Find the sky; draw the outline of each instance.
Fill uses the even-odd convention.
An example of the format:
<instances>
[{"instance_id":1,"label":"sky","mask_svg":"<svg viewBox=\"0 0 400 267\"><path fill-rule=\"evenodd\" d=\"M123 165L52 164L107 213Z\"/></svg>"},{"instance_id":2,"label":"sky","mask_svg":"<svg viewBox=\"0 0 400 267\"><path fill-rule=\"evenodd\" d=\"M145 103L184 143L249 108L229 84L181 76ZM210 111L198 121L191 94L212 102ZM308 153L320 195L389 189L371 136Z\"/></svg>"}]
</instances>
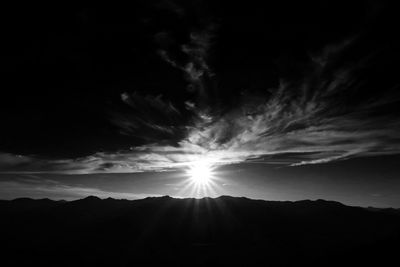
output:
<instances>
[{"instance_id":1,"label":"sky","mask_svg":"<svg viewBox=\"0 0 400 267\"><path fill-rule=\"evenodd\" d=\"M400 207L400 164L400 100L398 64L400 58L397 14L390 2L382 1L298 1L271 1L262 6L256 2L159 0L147 1L139 0L126 7L99 6L90 8L57 6L10 7L1 19L3 31L1 78L2 93L0 109L3 116L0 134L0 199L11 199L19 197L74 199L90 195L129 199L167 195L183 197L230 195L272 200L329 199L352 205L387 207ZM189 182L188 169L199 161L213 168L213 182L206 188L198 188Z\"/></svg>"}]
</instances>

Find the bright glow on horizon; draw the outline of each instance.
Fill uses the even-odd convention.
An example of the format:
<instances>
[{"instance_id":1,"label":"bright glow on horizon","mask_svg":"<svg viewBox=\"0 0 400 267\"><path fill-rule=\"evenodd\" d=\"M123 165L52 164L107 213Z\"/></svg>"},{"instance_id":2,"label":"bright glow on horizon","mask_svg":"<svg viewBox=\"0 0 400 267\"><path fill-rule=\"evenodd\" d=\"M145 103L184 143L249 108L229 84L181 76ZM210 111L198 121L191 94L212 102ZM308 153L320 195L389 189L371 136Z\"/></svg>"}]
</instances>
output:
<instances>
[{"instance_id":1,"label":"bright glow on horizon","mask_svg":"<svg viewBox=\"0 0 400 267\"><path fill-rule=\"evenodd\" d=\"M207 185L211 180L213 175L212 168L211 164L209 162L202 160L204 161L198 161L191 164L187 173L194 183L198 185Z\"/></svg>"},{"instance_id":2,"label":"bright glow on horizon","mask_svg":"<svg viewBox=\"0 0 400 267\"><path fill-rule=\"evenodd\" d=\"M201 198L202 197L214 197L218 196L222 192L218 181L219 181L218 173L215 170L217 166L213 160L203 158L190 162L186 167L185 173L186 178L183 183L183 187L178 194L187 197Z\"/></svg>"}]
</instances>

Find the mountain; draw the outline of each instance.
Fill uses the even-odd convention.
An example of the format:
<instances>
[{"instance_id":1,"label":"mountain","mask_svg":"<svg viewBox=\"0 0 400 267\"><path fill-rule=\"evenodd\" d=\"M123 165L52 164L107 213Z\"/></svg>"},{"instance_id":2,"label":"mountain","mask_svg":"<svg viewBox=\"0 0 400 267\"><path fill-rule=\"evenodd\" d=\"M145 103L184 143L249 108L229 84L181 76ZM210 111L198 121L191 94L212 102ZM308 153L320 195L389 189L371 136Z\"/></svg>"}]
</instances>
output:
<instances>
[{"instance_id":1,"label":"mountain","mask_svg":"<svg viewBox=\"0 0 400 267\"><path fill-rule=\"evenodd\" d=\"M312 201L308 200L292 202L265 201L224 196L216 198L190 199L177 199L169 197L148 198L140 200L130 200L102 199L92 196L82 199L68 202L64 201L21 199L9 201L0 201L0 234L2 246L0 257L0 266L159 266L163 265L184 266L380 266L387 266L393 260L399 261L396 255L400 248L400 212L397 210L350 207L337 202L321 200Z\"/></svg>"}]
</instances>

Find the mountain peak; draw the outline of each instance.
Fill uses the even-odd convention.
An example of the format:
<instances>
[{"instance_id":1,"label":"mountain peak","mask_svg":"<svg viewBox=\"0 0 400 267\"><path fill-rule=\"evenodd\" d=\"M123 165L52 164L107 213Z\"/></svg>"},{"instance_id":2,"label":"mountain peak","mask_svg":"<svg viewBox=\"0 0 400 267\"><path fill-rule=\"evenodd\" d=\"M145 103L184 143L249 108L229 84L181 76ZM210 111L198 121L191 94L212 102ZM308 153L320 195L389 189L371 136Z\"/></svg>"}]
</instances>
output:
<instances>
[{"instance_id":1,"label":"mountain peak","mask_svg":"<svg viewBox=\"0 0 400 267\"><path fill-rule=\"evenodd\" d=\"M89 196L88 196L80 200L89 201L98 201L102 199L96 196L91 196L93 195Z\"/></svg>"}]
</instances>

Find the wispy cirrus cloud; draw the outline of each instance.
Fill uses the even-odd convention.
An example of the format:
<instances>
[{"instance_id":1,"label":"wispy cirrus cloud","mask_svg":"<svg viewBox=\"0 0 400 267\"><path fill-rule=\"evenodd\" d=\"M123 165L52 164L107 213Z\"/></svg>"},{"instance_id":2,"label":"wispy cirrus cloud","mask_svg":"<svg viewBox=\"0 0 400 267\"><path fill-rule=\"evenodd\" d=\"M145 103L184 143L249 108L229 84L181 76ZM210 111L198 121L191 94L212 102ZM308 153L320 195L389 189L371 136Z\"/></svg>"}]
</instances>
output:
<instances>
[{"instance_id":1,"label":"wispy cirrus cloud","mask_svg":"<svg viewBox=\"0 0 400 267\"><path fill-rule=\"evenodd\" d=\"M213 23L208 23L205 27L205 29L199 30L195 30L189 33L189 42L181 45L180 48L181 52L186 55L186 60L177 60L165 49L159 49L158 53L164 61L168 63L173 67L181 70L185 75L185 77L188 82L188 90L197 93L198 97L197 102L203 102L206 100L209 88L210 79L215 75L208 63L209 51L212 45L216 30L217 30L217 25Z\"/></svg>"},{"instance_id":2,"label":"wispy cirrus cloud","mask_svg":"<svg viewBox=\"0 0 400 267\"><path fill-rule=\"evenodd\" d=\"M203 121L193 128L186 138L188 143L202 147L211 153L222 152L239 154L247 159L265 156L292 153L306 153L304 159L288 164L293 166L322 163L353 157L384 154L394 154L400 152L398 138L400 131L400 123L397 115L379 112L391 105L397 104L400 99L398 94L392 94L389 99L387 95L364 97L362 89L362 80L356 75L366 64L364 58L350 64L340 64L335 66L332 62L352 44L351 40L335 46L329 46L318 55L313 57L311 63L311 69L300 82L292 82L282 79L279 88L273 89L272 95L268 98L256 98L252 102L244 99L241 106L223 114L211 118L206 125ZM357 101L359 96L363 101Z\"/></svg>"},{"instance_id":3,"label":"wispy cirrus cloud","mask_svg":"<svg viewBox=\"0 0 400 267\"><path fill-rule=\"evenodd\" d=\"M110 116L111 118L111 122L120 128L120 134L135 136L148 141L158 141L181 135L182 130L181 126L182 116L179 110L169 101L164 100L162 95L153 96L149 95L142 95L138 93L130 94L124 92L121 96L121 101L125 103L130 108L121 112L112 112Z\"/></svg>"},{"instance_id":4,"label":"wispy cirrus cloud","mask_svg":"<svg viewBox=\"0 0 400 267\"><path fill-rule=\"evenodd\" d=\"M391 105L396 105L400 99L399 94L364 96L363 91L363 80L356 74L368 65L368 57L364 57L349 63L337 63L339 57L355 42L355 38L344 41L340 44L327 46L322 52L311 56L309 70L300 81L293 82L282 78L279 87L269 91L273 94L265 98L259 97L243 99L242 105L222 114L207 113L207 109L197 109L199 119L191 128L184 140L180 141L180 147L201 147L204 154L213 158L218 158L223 162L239 162L263 156L264 161L268 161L266 156L285 156L289 153L304 153L304 157L297 157L297 161L287 162L291 166L322 163L354 157L385 154L394 154L400 152L398 138L400 131L400 123L397 115L379 112Z\"/></svg>"},{"instance_id":5,"label":"wispy cirrus cloud","mask_svg":"<svg viewBox=\"0 0 400 267\"><path fill-rule=\"evenodd\" d=\"M387 112L390 107L400 104L400 96L395 87L381 95L377 87L376 94L370 95L364 93L365 80L360 74L368 65L372 55L357 58L349 62L340 60L342 53L346 53L357 40L353 38L338 44L328 46L318 53L312 54L306 66L301 79L292 80L282 76L278 88L265 88L265 95L242 95L238 105L223 111L214 105L208 104L209 91L215 89L210 83L215 75L208 63L209 52L215 32L215 26L210 24L205 30L190 32L189 43L181 45L181 51L188 56L185 62L179 61L173 58L167 50L161 49L157 52L167 63L183 72L188 83L188 89L197 93L197 99L186 100L184 107L192 113L191 120L184 120L180 110L173 105L171 101L161 95L121 94L121 99L129 108L129 112L112 114L111 121L120 128L122 134L136 136L146 140L146 145L134 146L127 150L114 152L99 152L87 157L61 160L49 160L26 156L16 156L8 154L0 154L2 172L20 172L30 173L51 172L75 174L125 172L166 171L185 167L195 161L206 160L218 165L248 162L295 166L326 163L356 157L393 154L400 153L400 122L398 114Z\"/></svg>"}]
</instances>

